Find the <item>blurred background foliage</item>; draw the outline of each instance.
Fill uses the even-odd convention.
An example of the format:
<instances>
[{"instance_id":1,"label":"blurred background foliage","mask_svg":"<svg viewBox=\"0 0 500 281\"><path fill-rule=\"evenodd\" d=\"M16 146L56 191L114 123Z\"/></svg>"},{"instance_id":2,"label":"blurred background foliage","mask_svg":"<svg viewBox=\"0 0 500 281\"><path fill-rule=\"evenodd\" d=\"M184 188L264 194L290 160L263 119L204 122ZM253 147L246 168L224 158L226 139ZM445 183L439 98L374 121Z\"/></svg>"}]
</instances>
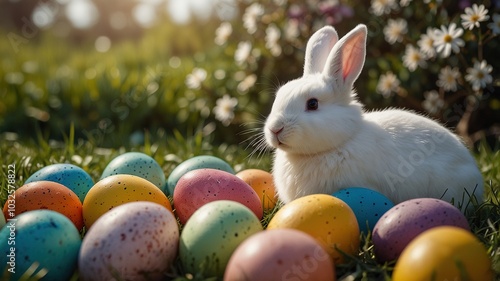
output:
<instances>
[{"instance_id":1,"label":"blurred background foliage","mask_svg":"<svg viewBox=\"0 0 500 281\"><path fill-rule=\"evenodd\" d=\"M186 134L198 130L211 137L215 143L243 143L257 134L253 129L261 127L271 107L276 89L287 81L301 76L305 45L310 35L324 25L332 24L341 36L360 23L365 23L369 29L367 61L363 72L355 85L360 99L369 110L391 106L402 107L428 114L454 129L471 144L485 137L493 143L498 142L500 117L499 74L500 61L495 57L500 45L498 37L486 24L496 22L492 16L500 12L500 1L480 1L489 11L489 20L477 29L465 31L462 37L466 42L460 53L444 58L440 57L426 58L427 65L410 71L403 58L408 43L415 45L428 28L437 28L454 22L461 28L460 14L475 1L460 0L392 1L394 5L380 14L373 7L379 1L343 0L264 0L258 1L236 0L41 0L37 1L15 0L1 0L0 19L0 114L0 132L13 132L20 139L43 137L62 140L74 125L76 138L86 139L98 146L107 147L142 144L145 132L153 138L157 135ZM457 66L464 78L467 69L478 59L479 48L483 57L493 69L491 82L479 90L472 89L463 78L458 79L458 90L445 91L436 86L440 70L446 66ZM383 32L390 19L403 18L409 23L401 41L389 43ZM381 77L388 72L395 73L400 85L392 94L383 95L377 89ZM427 91L439 91L437 107L426 107Z\"/></svg>"}]
</instances>

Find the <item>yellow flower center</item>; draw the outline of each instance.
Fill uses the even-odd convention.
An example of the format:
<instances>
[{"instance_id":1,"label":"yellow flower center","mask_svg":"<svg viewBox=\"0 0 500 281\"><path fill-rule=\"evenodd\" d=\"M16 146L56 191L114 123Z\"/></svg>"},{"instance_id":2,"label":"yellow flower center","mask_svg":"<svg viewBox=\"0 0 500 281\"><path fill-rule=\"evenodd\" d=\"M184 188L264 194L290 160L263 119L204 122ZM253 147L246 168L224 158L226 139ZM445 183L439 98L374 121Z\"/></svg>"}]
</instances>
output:
<instances>
[{"instance_id":1,"label":"yellow flower center","mask_svg":"<svg viewBox=\"0 0 500 281\"><path fill-rule=\"evenodd\" d=\"M444 42L447 43L451 43L453 41L453 37L451 36L452 35L446 34L443 39Z\"/></svg>"},{"instance_id":2,"label":"yellow flower center","mask_svg":"<svg viewBox=\"0 0 500 281\"><path fill-rule=\"evenodd\" d=\"M479 20L479 16L475 14L473 15L472 15L470 19L472 23L473 22L477 22Z\"/></svg>"}]
</instances>

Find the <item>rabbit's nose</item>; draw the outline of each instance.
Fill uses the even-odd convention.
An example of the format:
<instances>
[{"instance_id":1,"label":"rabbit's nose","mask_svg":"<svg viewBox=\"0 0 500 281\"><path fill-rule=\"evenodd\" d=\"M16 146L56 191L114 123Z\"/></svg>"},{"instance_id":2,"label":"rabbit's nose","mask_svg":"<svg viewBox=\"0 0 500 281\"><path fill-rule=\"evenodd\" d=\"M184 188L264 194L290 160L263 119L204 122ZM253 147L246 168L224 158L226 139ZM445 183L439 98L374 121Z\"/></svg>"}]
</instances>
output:
<instances>
[{"instance_id":1,"label":"rabbit's nose","mask_svg":"<svg viewBox=\"0 0 500 281\"><path fill-rule=\"evenodd\" d=\"M280 128L275 129L273 128L269 130L273 133L273 134L277 136L278 135L283 131L284 127L280 127Z\"/></svg>"}]
</instances>

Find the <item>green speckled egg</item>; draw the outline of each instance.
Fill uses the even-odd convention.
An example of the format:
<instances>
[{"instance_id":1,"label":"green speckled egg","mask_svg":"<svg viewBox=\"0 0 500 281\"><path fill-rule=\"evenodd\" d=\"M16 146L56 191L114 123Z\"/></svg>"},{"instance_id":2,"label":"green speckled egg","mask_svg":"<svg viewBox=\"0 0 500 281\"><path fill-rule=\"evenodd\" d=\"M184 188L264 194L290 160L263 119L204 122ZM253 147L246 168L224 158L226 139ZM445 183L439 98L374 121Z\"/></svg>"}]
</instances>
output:
<instances>
[{"instance_id":1,"label":"green speckled egg","mask_svg":"<svg viewBox=\"0 0 500 281\"><path fill-rule=\"evenodd\" d=\"M32 274L36 275L43 267L48 271L43 280L60 281L70 280L77 266L78 255L81 244L80 234L74 225L68 218L61 214L50 210L35 210L21 214L14 220L9 221L0 231L0 272L6 272L15 265L15 273L6 280L19 280L23 274L37 261L40 267ZM29 279L29 275L24 277Z\"/></svg>"},{"instance_id":2,"label":"green speckled egg","mask_svg":"<svg viewBox=\"0 0 500 281\"><path fill-rule=\"evenodd\" d=\"M193 273L203 272L205 277L216 276L221 277L232 254L235 250L245 239L258 232L263 230L259 220L251 210L240 203L226 200L221 200L208 203L197 210L187 222L181 234L180 241L179 252L181 261L186 272Z\"/></svg>"},{"instance_id":3,"label":"green speckled egg","mask_svg":"<svg viewBox=\"0 0 500 281\"><path fill-rule=\"evenodd\" d=\"M111 175L126 174L137 176L146 179L155 185L163 191L165 186L166 178L162 169L158 162L151 157L143 153L137 152L128 152L115 157L106 167L101 176L101 180Z\"/></svg>"},{"instance_id":4,"label":"green speckled egg","mask_svg":"<svg viewBox=\"0 0 500 281\"><path fill-rule=\"evenodd\" d=\"M175 187L180 178L185 174L190 171L199 169L208 168L220 170L235 174L235 172L231 166L228 163L221 159L213 156L205 155L201 155L189 159L183 162L174 169L169 176L167 180L167 188L168 194L173 195Z\"/></svg>"}]
</instances>

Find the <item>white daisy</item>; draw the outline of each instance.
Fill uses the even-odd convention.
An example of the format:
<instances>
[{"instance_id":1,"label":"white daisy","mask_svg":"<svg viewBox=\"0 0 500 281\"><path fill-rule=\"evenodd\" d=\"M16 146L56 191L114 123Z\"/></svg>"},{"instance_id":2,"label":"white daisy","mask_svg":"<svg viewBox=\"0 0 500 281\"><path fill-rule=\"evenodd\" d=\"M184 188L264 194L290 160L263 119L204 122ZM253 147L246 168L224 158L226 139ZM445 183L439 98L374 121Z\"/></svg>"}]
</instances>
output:
<instances>
[{"instance_id":1,"label":"white daisy","mask_svg":"<svg viewBox=\"0 0 500 281\"><path fill-rule=\"evenodd\" d=\"M253 3L253 4L246 8L245 12L243 15L243 25L246 29L249 34L254 34L257 30L257 21L259 17L263 15L265 11L263 6L261 4L257 3Z\"/></svg>"},{"instance_id":2,"label":"white daisy","mask_svg":"<svg viewBox=\"0 0 500 281\"><path fill-rule=\"evenodd\" d=\"M428 112L432 114L434 114L444 107L444 102L440 97L437 91L433 90L432 91L426 92L425 91L424 96L425 100L422 103L423 108Z\"/></svg>"},{"instance_id":3,"label":"white daisy","mask_svg":"<svg viewBox=\"0 0 500 281\"><path fill-rule=\"evenodd\" d=\"M451 23L449 27L442 25L440 29L434 29L434 46L436 47L436 51L441 54L442 57L446 58L450 56L452 49L456 53L460 52L460 47L464 47L465 43L460 37L463 33L463 29L457 27L455 23Z\"/></svg>"},{"instance_id":4,"label":"white daisy","mask_svg":"<svg viewBox=\"0 0 500 281\"><path fill-rule=\"evenodd\" d=\"M215 118L220 121L224 126L228 126L232 121L234 118L234 111L239 101L235 98L231 98L229 95L225 95L221 98L220 98L216 101L216 105L213 109L214 115L215 113Z\"/></svg>"},{"instance_id":5,"label":"white daisy","mask_svg":"<svg viewBox=\"0 0 500 281\"><path fill-rule=\"evenodd\" d=\"M380 16L384 14L389 14L393 9L397 9L399 7L398 6L395 0L372 0L371 3L370 12L376 16Z\"/></svg>"},{"instance_id":6,"label":"white daisy","mask_svg":"<svg viewBox=\"0 0 500 281\"><path fill-rule=\"evenodd\" d=\"M236 64L241 65L245 62L246 62L250 55L252 50L252 44L248 41L244 41L246 42L241 42L239 43L236 51L234 57Z\"/></svg>"},{"instance_id":7,"label":"white daisy","mask_svg":"<svg viewBox=\"0 0 500 281\"><path fill-rule=\"evenodd\" d=\"M488 26L492 31L494 35L496 35L500 34L500 14L495 14L492 16L493 22L489 23Z\"/></svg>"},{"instance_id":8,"label":"white daisy","mask_svg":"<svg viewBox=\"0 0 500 281\"><path fill-rule=\"evenodd\" d=\"M440 70L439 77L438 81L436 83L438 87L442 88L446 91L456 91L457 89L457 82L460 78L460 73L458 68L457 67L451 68L450 66L446 66Z\"/></svg>"},{"instance_id":9,"label":"white daisy","mask_svg":"<svg viewBox=\"0 0 500 281\"><path fill-rule=\"evenodd\" d=\"M471 83L473 90L477 91L482 88L485 88L488 84L492 82L492 77L490 74L492 71L492 66L486 63L486 59L480 62L476 61L473 67L467 69L467 75L465 75L465 79Z\"/></svg>"},{"instance_id":10,"label":"white daisy","mask_svg":"<svg viewBox=\"0 0 500 281\"><path fill-rule=\"evenodd\" d=\"M201 88L201 83L206 80L207 74L206 70L199 68L194 68L192 72L186 76L186 78L185 83L188 88L193 89L197 89Z\"/></svg>"},{"instance_id":11,"label":"white daisy","mask_svg":"<svg viewBox=\"0 0 500 281\"><path fill-rule=\"evenodd\" d=\"M409 44L409 45L406 46L405 54L403 56L403 65L409 69L410 71L414 71L419 66L422 68L427 66L424 55L420 50Z\"/></svg>"},{"instance_id":12,"label":"white daisy","mask_svg":"<svg viewBox=\"0 0 500 281\"><path fill-rule=\"evenodd\" d=\"M403 40L403 36L407 33L407 24L406 20L402 19L392 20L394 19L389 19L388 22L387 26L385 26L383 30L385 37L385 38L388 43L393 44L396 42L400 42Z\"/></svg>"},{"instance_id":13,"label":"white daisy","mask_svg":"<svg viewBox=\"0 0 500 281\"><path fill-rule=\"evenodd\" d=\"M412 0L400 0L400 5L401 7L405 7L409 5L410 4Z\"/></svg>"},{"instance_id":14,"label":"white daisy","mask_svg":"<svg viewBox=\"0 0 500 281\"><path fill-rule=\"evenodd\" d=\"M231 23L227 22L223 22L216 30L216 36L214 40L214 42L218 45L223 45L225 44L232 33L233 30L232 27Z\"/></svg>"},{"instance_id":15,"label":"white daisy","mask_svg":"<svg viewBox=\"0 0 500 281\"><path fill-rule=\"evenodd\" d=\"M250 88L254 86L257 80L257 76L254 74L252 74L248 76L239 83L237 87L238 92L242 93L246 93Z\"/></svg>"},{"instance_id":16,"label":"white daisy","mask_svg":"<svg viewBox=\"0 0 500 281\"><path fill-rule=\"evenodd\" d=\"M434 32L431 28L427 28L426 34L422 34L417 44L419 46L420 50L426 57L426 59L429 59L435 57L436 53L436 51L434 45Z\"/></svg>"},{"instance_id":17,"label":"white daisy","mask_svg":"<svg viewBox=\"0 0 500 281\"><path fill-rule=\"evenodd\" d=\"M391 72L389 71L380 77L377 85L376 90L378 93L382 94L384 98L389 98L392 94L393 93L398 91L399 90L400 82L396 76Z\"/></svg>"},{"instance_id":18,"label":"white daisy","mask_svg":"<svg viewBox=\"0 0 500 281\"><path fill-rule=\"evenodd\" d=\"M265 44L266 48L270 50L271 54L276 57L280 55L282 50L280 45L279 44L279 40L281 36L281 32L275 25L271 25L266 29Z\"/></svg>"},{"instance_id":19,"label":"white daisy","mask_svg":"<svg viewBox=\"0 0 500 281\"><path fill-rule=\"evenodd\" d=\"M480 24L480 22L485 21L489 19L489 18L488 14L487 16L488 10L484 8L486 7L483 5L478 6L477 4L473 4L472 8L469 7L465 8L465 14L461 15L462 20L462 24L465 29L467 29L471 30L475 27L479 28Z\"/></svg>"},{"instance_id":20,"label":"white daisy","mask_svg":"<svg viewBox=\"0 0 500 281\"><path fill-rule=\"evenodd\" d=\"M287 40L293 40L298 39L296 38L300 36L300 21L295 19L290 19L287 23L284 31L284 35Z\"/></svg>"}]
</instances>

